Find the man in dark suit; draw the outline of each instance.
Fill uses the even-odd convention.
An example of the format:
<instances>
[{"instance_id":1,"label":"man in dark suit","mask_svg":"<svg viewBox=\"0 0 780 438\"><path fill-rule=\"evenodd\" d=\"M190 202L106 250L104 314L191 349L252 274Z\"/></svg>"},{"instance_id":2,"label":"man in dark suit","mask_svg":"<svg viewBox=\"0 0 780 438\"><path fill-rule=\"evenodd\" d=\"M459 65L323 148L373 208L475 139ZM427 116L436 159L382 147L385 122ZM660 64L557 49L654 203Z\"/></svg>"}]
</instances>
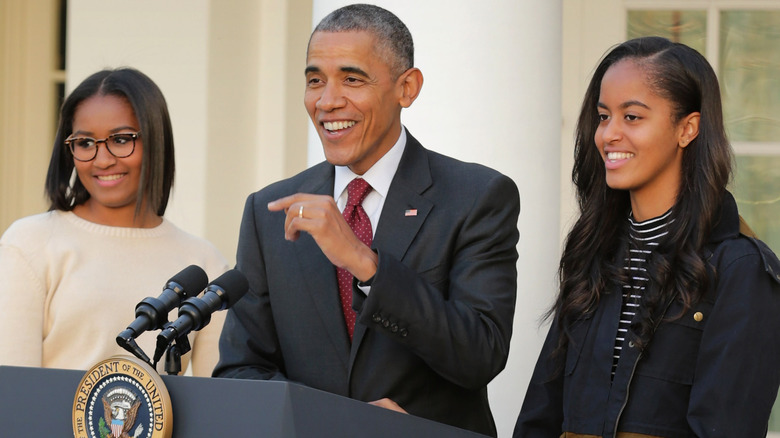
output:
<instances>
[{"instance_id":1,"label":"man in dark suit","mask_svg":"<svg viewBox=\"0 0 780 438\"><path fill-rule=\"evenodd\" d=\"M305 105L319 134L327 161L252 194L246 202L237 251L237 267L249 278L250 292L230 309L220 343L220 361L213 375L223 377L287 380L489 435L497 434L487 398L487 384L504 368L508 355L516 296L517 222L520 207L517 188L509 178L489 168L452 159L424 149L400 123L401 109L412 105L424 81L420 70L413 67L413 44L408 29L395 15L377 6L351 5L330 13L313 32L307 53ZM368 194L358 207L352 200L352 179L367 181ZM347 277L346 295L339 293L337 267ZM343 209L356 212L357 225L348 223Z\"/></svg>"}]
</instances>

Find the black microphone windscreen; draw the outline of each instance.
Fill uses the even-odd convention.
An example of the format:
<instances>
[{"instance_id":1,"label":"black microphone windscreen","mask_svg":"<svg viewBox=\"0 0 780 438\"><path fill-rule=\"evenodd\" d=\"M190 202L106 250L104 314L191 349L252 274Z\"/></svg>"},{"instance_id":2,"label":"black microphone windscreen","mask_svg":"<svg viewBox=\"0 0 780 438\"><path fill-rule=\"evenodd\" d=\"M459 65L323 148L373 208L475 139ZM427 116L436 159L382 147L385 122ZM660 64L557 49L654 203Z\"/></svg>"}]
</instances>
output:
<instances>
[{"instance_id":1,"label":"black microphone windscreen","mask_svg":"<svg viewBox=\"0 0 780 438\"><path fill-rule=\"evenodd\" d=\"M191 265L171 277L168 283L174 282L183 287L184 291L190 296L196 296L205 288L208 283L208 277L205 271L200 267L196 265Z\"/></svg>"},{"instance_id":2,"label":"black microphone windscreen","mask_svg":"<svg viewBox=\"0 0 780 438\"><path fill-rule=\"evenodd\" d=\"M240 299L247 293L249 287L248 282L243 273L235 269L233 269L226 272L213 281L209 287L211 289L214 285L223 291L222 299L224 302L223 309L231 306Z\"/></svg>"}]
</instances>

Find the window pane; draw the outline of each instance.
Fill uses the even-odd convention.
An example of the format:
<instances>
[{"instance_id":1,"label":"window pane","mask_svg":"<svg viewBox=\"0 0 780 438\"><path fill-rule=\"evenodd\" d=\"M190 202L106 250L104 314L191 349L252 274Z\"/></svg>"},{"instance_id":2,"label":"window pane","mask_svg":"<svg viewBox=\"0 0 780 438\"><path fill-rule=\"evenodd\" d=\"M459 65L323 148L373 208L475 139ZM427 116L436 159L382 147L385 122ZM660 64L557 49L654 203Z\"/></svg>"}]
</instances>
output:
<instances>
[{"instance_id":1,"label":"window pane","mask_svg":"<svg viewBox=\"0 0 780 438\"><path fill-rule=\"evenodd\" d=\"M775 403L773 410L770 416L768 430L770 432L780 432L780 413L778 407L780 407L780 396L779 396Z\"/></svg>"},{"instance_id":2,"label":"window pane","mask_svg":"<svg viewBox=\"0 0 780 438\"><path fill-rule=\"evenodd\" d=\"M706 27L706 11L690 10L683 11L663 10L629 10L628 15L628 29L627 34L628 39L644 36L661 36L676 42L681 42L695 49L705 55Z\"/></svg>"},{"instance_id":3,"label":"window pane","mask_svg":"<svg viewBox=\"0 0 780 438\"><path fill-rule=\"evenodd\" d=\"M780 11L772 10L731 11L721 11L719 73L723 98L726 127L731 141L780 142L780 120L777 115L780 111Z\"/></svg>"},{"instance_id":4,"label":"window pane","mask_svg":"<svg viewBox=\"0 0 780 438\"><path fill-rule=\"evenodd\" d=\"M737 156L735 177L732 190L737 201L740 213L760 239L766 243L774 250L780 250L780 229L777 225L777 220L780 216L780 156Z\"/></svg>"}]
</instances>

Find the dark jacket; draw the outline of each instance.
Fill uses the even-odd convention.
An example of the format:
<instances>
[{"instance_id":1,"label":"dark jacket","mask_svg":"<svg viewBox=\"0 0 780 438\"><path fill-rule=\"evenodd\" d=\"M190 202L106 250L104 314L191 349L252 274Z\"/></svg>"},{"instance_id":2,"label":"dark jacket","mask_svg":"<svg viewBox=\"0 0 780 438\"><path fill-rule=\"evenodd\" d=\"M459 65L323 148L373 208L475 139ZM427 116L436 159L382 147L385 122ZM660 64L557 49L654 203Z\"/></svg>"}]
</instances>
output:
<instances>
[{"instance_id":1,"label":"dark jacket","mask_svg":"<svg viewBox=\"0 0 780 438\"><path fill-rule=\"evenodd\" d=\"M715 272L710 289L703 298L679 318L670 321L668 317L680 314L683 304L676 301L668 306L663 319L644 351L631 344L624 348L612 384L610 378L614 343L621 305L621 293L617 291L603 296L595 311L573 324L562 373L556 371L561 361L550 359L560 333L554 321L539 358L515 429L515 437L557 437L564 431L612 438L619 431L667 437L765 437L768 420L780 383L780 262L762 241L740 234L738 211L733 197L727 192L721 212L721 217L708 241L705 252Z\"/></svg>"},{"instance_id":2,"label":"dark jacket","mask_svg":"<svg viewBox=\"0 0 780 438\"><path fill-rule=\"evenodd\" d=\"M220 361L213 375L220 377L291 380L318 389L364 401L390 398L411 414L488 435L497 435L487 396L487 384L504 368L507 359L516 297L517 221L520 207L518 190L510 178L483 166L461 162L427 150L408 133L406 147L384 204L372 244L380 260L367 297L355 289L353 304L359 314L351 344L341 309L335 269L310 235L304 232L295 243L284 239L285 214L268 212L267 202L299 192L333 195L334 166L324 162L291 178L272 185L248 197L238 243L237 266L249 279L250 291L229 310L220 341Z\"/></svg>"}]
</instances>

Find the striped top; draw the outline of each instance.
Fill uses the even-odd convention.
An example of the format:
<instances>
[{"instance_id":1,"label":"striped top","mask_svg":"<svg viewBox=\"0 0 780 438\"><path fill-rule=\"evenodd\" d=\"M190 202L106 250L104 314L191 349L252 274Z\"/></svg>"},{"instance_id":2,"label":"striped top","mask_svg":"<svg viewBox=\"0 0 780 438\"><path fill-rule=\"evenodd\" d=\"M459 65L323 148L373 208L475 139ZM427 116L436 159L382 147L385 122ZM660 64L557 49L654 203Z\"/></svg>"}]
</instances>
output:
<instances>
[{"instance_id":1,"label":"striped top","mask_svg":"<svg viewBox=\"0 0 780 438\"><path fill-rule=\"evenodd\" d=\"M629 224L629 253L625 260L624 268L628 273L628 283L623 285L621 313L614 348L612 375L614 376L624 343L627 337L629 327L636 314L649 279L646 267L650 253L658 246L663 237L668 234L668 228L670 221L671 209L661 216L641 222L635 222L631 213L628 218Z\"/></svg>"}]
</instances>

